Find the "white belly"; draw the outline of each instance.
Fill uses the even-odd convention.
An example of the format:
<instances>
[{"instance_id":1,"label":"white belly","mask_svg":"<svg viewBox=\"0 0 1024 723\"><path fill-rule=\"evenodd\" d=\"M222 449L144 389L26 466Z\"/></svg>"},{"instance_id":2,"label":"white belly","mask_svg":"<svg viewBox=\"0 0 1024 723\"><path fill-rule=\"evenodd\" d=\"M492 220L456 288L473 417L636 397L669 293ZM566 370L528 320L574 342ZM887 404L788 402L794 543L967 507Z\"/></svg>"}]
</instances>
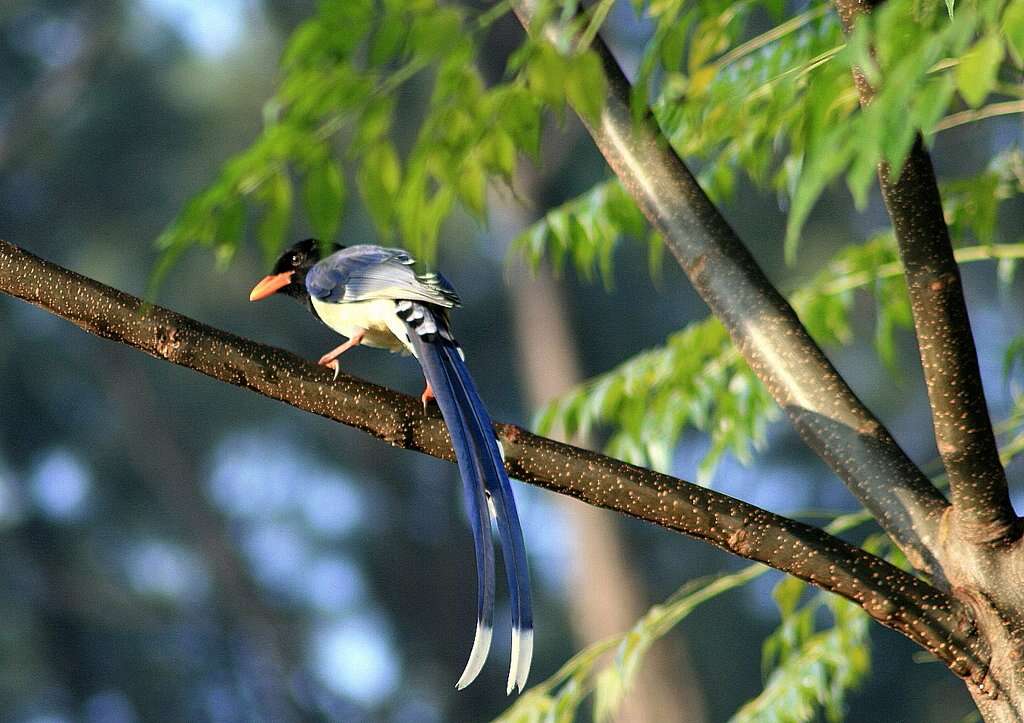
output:
<instances>
[{"instance_id":1,"label":"white belly","mask_svg":"<svg viewBox=\"0 0 1024 723\"><path fill-rule=\"evenodd\" d=\"M357 302L337 303L328 303L312 298L312 304L315 312L324 323L333 330L350 339L360 332L364 332L363 345L395 351L408 351L404 325L395 313L395 301L388 299L375 299Z\"/></svg>"}]
</instances>

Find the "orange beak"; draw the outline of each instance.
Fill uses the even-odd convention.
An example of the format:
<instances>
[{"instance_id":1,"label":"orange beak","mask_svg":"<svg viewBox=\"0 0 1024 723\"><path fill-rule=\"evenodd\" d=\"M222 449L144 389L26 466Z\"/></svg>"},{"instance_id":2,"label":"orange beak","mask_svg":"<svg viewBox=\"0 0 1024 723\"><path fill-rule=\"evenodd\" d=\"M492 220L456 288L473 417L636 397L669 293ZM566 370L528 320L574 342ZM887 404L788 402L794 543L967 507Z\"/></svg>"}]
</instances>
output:
<instances>
[{"instance_id":1,"label":"orange beak","mask_svg":"<svg viewBox=\"0 0 1024 723\"><path fill-rule=\"evenodd\" d=\"M265 276L252 290L249 297L250 301L257 301L265 298L275 293L290 283L294 272L288 271L277 274Z\"/></svg>"}]
</instances>

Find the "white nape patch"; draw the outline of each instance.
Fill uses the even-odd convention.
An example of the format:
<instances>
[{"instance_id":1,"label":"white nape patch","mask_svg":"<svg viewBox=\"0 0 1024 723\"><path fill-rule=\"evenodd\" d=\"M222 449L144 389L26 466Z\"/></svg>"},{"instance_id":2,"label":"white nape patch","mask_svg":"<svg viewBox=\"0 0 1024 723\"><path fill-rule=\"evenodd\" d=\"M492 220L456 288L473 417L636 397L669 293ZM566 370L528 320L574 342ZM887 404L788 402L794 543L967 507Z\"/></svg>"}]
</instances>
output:
<instances>
[{"instance_id":1,"label":"white nape patch","mask_svg":"<svg viewBox=\"0 0 1024 723\"><path fill-rule=\"evenodd\" d=\"M456 685L457 690L462 690L474 681L481 671L489 652L493 629L478 622L475 633L474 642L469 659L462 675Z\"/></svg>"}]
</instances>

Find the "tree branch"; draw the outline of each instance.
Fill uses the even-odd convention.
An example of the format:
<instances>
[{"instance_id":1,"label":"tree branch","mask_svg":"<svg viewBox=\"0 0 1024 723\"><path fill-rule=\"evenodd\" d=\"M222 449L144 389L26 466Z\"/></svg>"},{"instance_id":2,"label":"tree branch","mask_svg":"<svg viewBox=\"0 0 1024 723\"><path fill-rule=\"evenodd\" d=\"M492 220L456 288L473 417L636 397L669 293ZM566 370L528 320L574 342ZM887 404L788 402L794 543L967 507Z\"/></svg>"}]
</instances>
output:
<instances>
[{"instance_id":1,"label":"tree branch","mask_svg":"<svg viewBox=\"0 0 1024 723\"><path fill-rule=\"evenodd\" d=\"M881 192L895 232L909 294L916 336L931 408L935 438L948 478L959 538L980 544L1018 539L1021 530L1010 501L1006 476L1000 460L986 401L959 270L944 217L940 193L930 156L919 133L898 179L894 180L888 162L879 163L878 173ZM861 0L835 0L845 31L850 32L858 14L870 12L872 3ZM861 71L854 74L862 106L871 102L874 92Z\"/></svg>"},{"instance_id":2,"label":"tree branch","mask_svg":"<svg viewBox=\"0 0 1024 723\"><path fill-rule=\"evenodd\" d=\"M985 688L990 654L982 637L976 634L972 614L964 604L879 558L822 531L699 486L530 433L514 425L498 424L495 429L503 443L509 473L518 479L696 537L742 557L767 564L860 604L873 619L906 635L945 662L951 670ZM450 461L454 459L444 422L435 411L426 415L416 399L343 374L333 383L330 371L285 351L255 343L161 308L45 261L0 240L0 290L67 319L90 333L137 348L151 355L364 431L391 444Z\"/></svg>"},{"instance_id":3,"label":"tree branch","mask_svg":"<svg viewBox=\"0 0 1024 723\"><path fill-rule=\"evenodd\" d=\"M942 578L935 559L937 524L949 503L899 447L886 428L863 405L809 335L792 308L762 272L752 256L661 133L651 115L636 123L631 107L631 86L600 36L591 45L602 59L609 90L598 124L584 122L607 161L666 244L714 314L723 322L741 353L784 410L806 443L835 471L907 555L914 567ZM514 0L513 7L523 26L529 29L540 0ZM551 25L544 29L554 41L559 30Z\"/></svg>"}]
</instances>

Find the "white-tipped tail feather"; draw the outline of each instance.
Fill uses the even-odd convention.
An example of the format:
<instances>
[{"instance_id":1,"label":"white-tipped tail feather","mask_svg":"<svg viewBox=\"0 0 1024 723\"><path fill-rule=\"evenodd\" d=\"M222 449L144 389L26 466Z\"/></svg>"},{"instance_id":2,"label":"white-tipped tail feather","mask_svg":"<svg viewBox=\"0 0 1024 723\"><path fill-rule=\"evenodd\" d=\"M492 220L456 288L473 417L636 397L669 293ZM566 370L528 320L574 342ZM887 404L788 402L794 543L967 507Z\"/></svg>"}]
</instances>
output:
<instances>
[{"instance_id":1,"label":"white-tipped tail feather","mask_svg":"<svg viewBox=\"0 0 1024 723\"><path fill-rule=\"evenodd\" d=\"M461 690L473 682L479 674L485 663L489 652L492 636L492 628L478 623L470 656L463 673L456 685L457 690Z\"/></svg>"},{"instance_id":2,"label":"white-tipped tail feather","mask_svg":"<svg viewBox=\"0 0 1024 723\"><path fill-rule=\"evenodd\" d=\"M483 666L491 638L494 596L493 550L490 546L490 516L496 519L510 592L512 632L512 657L507 691L524 688L530 667L533 647L532 610L526 552L511 487L503 462L503 451L494 435L492 422L475 388L458 346L443 323L443 317L438 317L437 333L421 336L409 308L404 315L408 338L434 394L449 431L453 447L463 478L470 521L474 531L478 568L478 625L471 657L456 687L460 689L474 681ZM431 310L423 306L423 320Z\"/></svg>"},{"instance_id":3,"label":"white-tipped tail feather","mask_svg":"<svg viewBox=\"0 0 1024 723\"><path fill-rule=\"evenodd\" d=\"M514 689L520 692L524 690L532 662L533 644L533 629L523 630L513 628L511 640L511 656L509 676L507 683L507 694L511 694Z\"/></svg>"}]
</instances>

